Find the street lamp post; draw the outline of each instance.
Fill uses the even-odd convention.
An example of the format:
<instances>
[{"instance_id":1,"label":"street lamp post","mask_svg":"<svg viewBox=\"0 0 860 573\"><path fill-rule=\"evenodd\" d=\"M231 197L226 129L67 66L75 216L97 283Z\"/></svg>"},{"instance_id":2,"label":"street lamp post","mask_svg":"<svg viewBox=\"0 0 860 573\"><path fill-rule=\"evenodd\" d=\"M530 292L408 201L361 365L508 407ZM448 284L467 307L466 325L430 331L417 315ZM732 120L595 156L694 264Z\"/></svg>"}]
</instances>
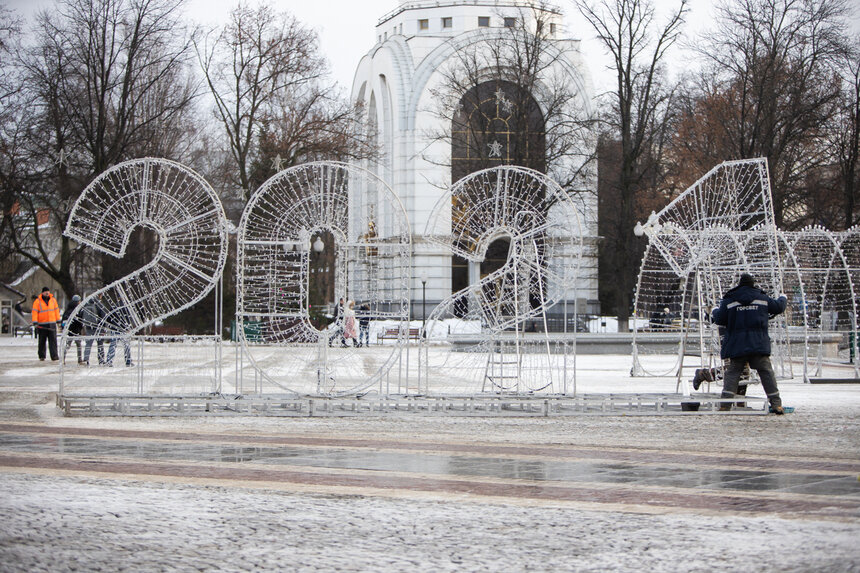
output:
<instances>
[{"instance_id":1,"label":"street lamp post","mask_svg":"<svg viewBox=\"0 0 860 573\"><path fill-rule=\"evenodd\" d=\"M421 274L419 278L422 284L422 330L426 325L426 284L428 280L427 270L422 270Z\"/></svg>"},{"instance_id":2,"label":"street lamp post","mask_svg":"<svg viewBox=\"0 0 860 573\"><path fill-rule=\"evenodd\" d=\"M326 246L323 239L320 235L312 236L308 234L302 238L303 246L299 249L307 253L308 273L307 281L308 313L310 314L313 308L324 312L330 303L330 291L329 268L324 253ZM322 326L322 317L317 317L318 324L314 324L318 328Z\"/></svg>"}]
</instances>

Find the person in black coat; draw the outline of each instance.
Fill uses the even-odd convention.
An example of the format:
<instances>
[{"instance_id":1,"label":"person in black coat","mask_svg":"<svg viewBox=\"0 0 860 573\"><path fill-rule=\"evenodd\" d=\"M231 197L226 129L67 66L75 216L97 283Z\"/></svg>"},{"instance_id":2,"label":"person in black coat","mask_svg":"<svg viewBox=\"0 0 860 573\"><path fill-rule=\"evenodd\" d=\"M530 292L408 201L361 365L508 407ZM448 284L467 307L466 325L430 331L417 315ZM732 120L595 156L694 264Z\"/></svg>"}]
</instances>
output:
<instances>
[{"instance_id":1,"label":"person in black coat","mask_svg":"<svg viewBox=\"0 0 860 573\"><path fill-rule=\"evenodd\" d=\"M754 278L745 272L740 278L738 286L728 291L723 298L718 308L713 309L712 320L715 324L725 327L726 333L721 349L721 357L729 362L724 375L722 398L736 398L739 380L747 364L758 373L772 409L777 414L784 413L772 365L770 361L771 343L768 331L768 322L770 317L783 313L786 307L787 299L786 295L780 295L778 299L774 299L755 286ZM731 410L731 403L726 402L720 405L721 410Z\"/></svg>"},{"instance_id":2,"label":"person in black coat","mask_svg":"<svg viewBox=\"0 0 860 573\"><path fill-rule=\"evenodd\" d=\"M85 365L89 365L89 359L93 342L95 340L97 347L97 351L98 363L101 365L105 364L104 347L103 345L105 334L103 330L103 321L107 314L107 311L101 301L101 294L96 297L91 297L87 302L80 315L85 325L88 335L86 340L83 360Z\"/></svg>"},{"instance_id":3,"label":"person in black coat","mask_svg":"<svg viewBox=\"0 0 860 573\"><path fill-rule=\"evenodd\" d=\"M344 299L341 297L335 307L333 320L334 328L328 342L329 346L332 346L332 339L339 338L342 346L347 346L343 334L344 304Z\"/></svg>"},{"instance_id":4,"label":"person in black coat","mask_svg":"<svg viewBox=\"0 0 860 573\"><path fill-rule=\"evenodd\" d=\"M78 306L81 300L80 296L75 294L68 303L65 309L62 317L63 327L67 333L65 350L64 351L64 362L65 360L65 355L73 341L76 345L78 364L84 364L82 357L81 342L80 338L84 332L84 326L79 313L72 322L68 321L74 311Z\"/></svg>"},{"instance_id":5,"label":"person in black coat","mask_svg":"<svg viewBox=\"0 0 860 573\"><path fill-rule=\"evenodd\" d=\"M370 313L370 306L366 303L358 306L359 337L358 342L358 346L369 346L369 326L371 318Z\"/></svg>"},{"instance_id":6,"label":"person in black coat","mask_svg":"<svg viewBox=\"0 0 860 573\"><path fill-rule=\"evenodd\" d=\"M107 317L106 322L108 331L110 335L110 340L107 353L106 362L107 366L112 366L118 340L124 346L124 360L127 367L133 366L129 341L130 335L129 333L133 331L133 323L130 311L125 305L118 304L113 308L107 309Z\"/></svg>"}]
</instances>

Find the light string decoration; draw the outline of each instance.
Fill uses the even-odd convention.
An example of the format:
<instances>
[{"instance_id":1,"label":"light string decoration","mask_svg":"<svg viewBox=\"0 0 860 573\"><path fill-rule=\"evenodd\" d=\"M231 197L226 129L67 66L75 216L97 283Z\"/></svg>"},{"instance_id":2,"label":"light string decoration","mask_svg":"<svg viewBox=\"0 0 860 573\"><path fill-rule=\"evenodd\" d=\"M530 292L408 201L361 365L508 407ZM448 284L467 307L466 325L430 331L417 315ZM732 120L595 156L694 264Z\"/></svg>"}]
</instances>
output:
<instances>
[{"instance_id":1,"label":"light string decoration","mask_svg":"<svg viewBox=\"0 0 860 573\"><path fill-rule=\"evenodd\" d=\"M766 163L765 159L725 162L712 170L658 214L653 214L645 224L638 224L634 232L646 235L649 239L640 270L634 306L633 375L676 375L680 384L685 361L698 354L698 367L719 367L720 332L708 319L709 312L737 282L741 272L752 273L759 286L774 297L783 292L790 299L788 311L776 318L769 331L774 342L772 360L778 378L794 377L792 357L803 360L803 376L806 381L810 375L821 376L825 365L842 370L842 375L858 376L857 361L857 316L858 240L856 228L838 234L816 226L793 232L778 230L773 223Z\"/></svg>"},{"instance_id":2,"label":"light string decoration","mask_svg":"<svg viewBox=\"0 0 860 573\"><path fill-rule=\"evenodd\" d=\"M342 309L338 321L332 322L336 301L354 302L357 324L373 322L374 328L399 327L408 321L411 265L411 233L404 208L391 189L375 175L360 167L340 162L314 162L287 169L267 180L253 195L243 213L238 233L237 298L236 318L243 357L248 357L253 373L253 388L244 379L244 365L240 365L239 393L283 393L301 395L336 396L359 393L385 381L400 356L398 344L358 350L355 339L345 339Z\"/></svg>"},{"instance_id":3,"label":"light string decoration","mask_svg":"<svg viewBox=\"0 0 860 573\"><path fill-rule=\"evenodd\" d=\"M857 226L843 232L834 232L819 226L809 226L799 231L780 231L781 242L785 251L785 292L789 299L788 318L790 327L796 334L799 330L802 337L792 355L803 357L803 380L823 376L860 378L857 334L858 326L858 295L860 291L860 243Z\"/></svg>"},{"instance_id":4,"label":"light string decoration","mask_svg":"<svg viewBox=\"0 0 860 573\"><path fill-rule=\"evenodd\" d=\"M648 242L640 270L634 301L633 350L632 375L681 376L685 353L696 346L703 357L720 344L717 328L710 327L707 315L727 290L737 284L737 279L743 271L755 275L758 285L773 294L782 291L782 266L765 159L724 162L712 169L658 213L653 213L645 224L637 223L634 234L647 236ZM785 321L781 319L770 331L774 342L774 365L778 375L787 376L787 333Z\"/></svg>"},{"instance_id":5,"label":"light string decoration","mask_svg":"<svg viewBox=\"0 0 860 573\"><path fill-rule=\"evenodd\" d=\"M422 331L417 392L422 393L575 394L575 334L550 334L546 323L551 315L576 322L576 309L566 301L575 300L576 282L583 249L580 215L572 199L556 182L536 171L519 167L505 166L478 171L459 180L439 199L431 213L425 231L426 239L467 260L475 279L466 288L447 297L430 314ZM493 243L506 242L507 255L501 267L480 272L480 267Z\"/></svg>"},{"instance_id":6,"label":"light string decoration","mask_svg":"<svg viewBox=\"0 0 860 573\"><path fill-rule=\"evenodd\" d=\"M144 336L147 328L193 305L208 295L219 283L227 256L227 222L220 200L209 184L192 170L180 164L164 159L144 158L121 163L104 172L83 191L73 207L65 231L65 235L100 252L119 258L124 256L133 231L143 226L153 231L158 240L158 249L153 259L143 267L88 296L76 307L66 324L78 321L83 325L83 336L71 337L68 327L64 333L62 348L72 341L86 345L85 354L94 366L108 366L116 358L116 366L135 366L130 368L61 369L60 392L88 391L143 392L192 387L201 392L220 392L220 361L221 299L217 296L213 316L214 337L194 337L202 353L196 361L171 358L166 352L149 352L159 341Z\"/></svg>"}]
</instances>

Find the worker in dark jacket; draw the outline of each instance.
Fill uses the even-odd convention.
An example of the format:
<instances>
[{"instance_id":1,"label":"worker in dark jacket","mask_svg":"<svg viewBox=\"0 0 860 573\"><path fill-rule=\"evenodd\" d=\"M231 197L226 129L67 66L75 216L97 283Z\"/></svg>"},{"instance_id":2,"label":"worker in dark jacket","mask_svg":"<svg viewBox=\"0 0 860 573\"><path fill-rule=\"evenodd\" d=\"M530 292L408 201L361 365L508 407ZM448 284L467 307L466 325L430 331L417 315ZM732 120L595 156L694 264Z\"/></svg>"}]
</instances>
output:
<instances>
[{"instance_id":1,"label":"worker in dark jacket","mask_svg":"<svg viewBox=\"0 0 860 573\"><path fill-rule=\"evenodd\" d=\"M101 365L105 364L104 345L103 347L105 335L103 321L107 314L107 311L102 302L102 295L100 292L98 295L90 297L87 301L80 315L84 324L88 336L86 340L83 360L85 365L89 365L89 358L94 340L97 345L97 351L98 363Z\"/></svg>"},{"instance_id":2,"label":"worker in dark jacket","mask_svg":"<svg viewBox=\"0 0 860 573\"><path fill-rule=\"evenodd\" d=\"M80 337L85 334L85 329L79 313L72 322L69 319L81 301L81 297L75 293L68 303L63 314L62 319L63 327L66 332L66 344L63 355L64 362L65 364L65 355L73 341L76 345L78 364L85 364L82 358L81 343Z\"/></svg>"},{"instance_id":3,"label":"worker in dark jacket","mask_svg":"<svg viewBox=\"0 0 860 573\"><path fill-rule=\"evenodd\" d=\"M735 398L740 378L747 364L758 373L772 409L777 414L784 414L772 365L770 361L771 343L768 332L768 319L785 311L788 297L780 295L778 299L771 298L760 289L756 288L752 276L744 272L740 278L738 286L728 291L723 298L718 308L713 309L712 319L715 324L725 327L726 333L721 350L721 358L729 360L725 373L722 394L722 398ZM731 403L726 402L720 405L721 410L731 410Z\"/></svg>"}]
</instances>

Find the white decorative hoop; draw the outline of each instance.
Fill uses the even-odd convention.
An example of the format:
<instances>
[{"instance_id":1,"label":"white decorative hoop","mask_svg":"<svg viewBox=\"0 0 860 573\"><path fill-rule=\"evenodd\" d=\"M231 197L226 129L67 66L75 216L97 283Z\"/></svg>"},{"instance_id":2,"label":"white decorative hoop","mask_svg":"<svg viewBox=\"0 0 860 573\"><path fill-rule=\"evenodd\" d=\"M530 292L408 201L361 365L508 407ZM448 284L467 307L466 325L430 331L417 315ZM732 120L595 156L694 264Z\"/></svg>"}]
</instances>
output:
<instances>
[{"instance_id":1,"label":"white decorative hoop","mask_svg":"<svg viewBox=\"0 0 860 573\"><path fill-rule=\"evenodd\" d=\"M636 232L647 235L649 242L642 264L636 292L633 369L635 375L681 375L681 366L687 350L699 348L702 357L719 355L719 335L707 318L710 308L717 305L725 292L736 285L740 273L749 271L764 290L772 294L785 293L789 299L788 312L779 316L770 334L774 342L772 360L778 377L792 378L790 332L803 347L792 354L803 356L805 380L811 375L822 376L824 364L842 370L858 378L858 280L860 273L860 246L856 228L839 234L814 225L795 232L778 230L774 224L765 159L721 163L658 214L653 214L645 224L637 224ZM666 344L671 336L675 344Z\"/></svg>"},{"instance_id":2,"label":"white decorative hoop","mask_svg":"<svg viewBox=\"0 0 860 573\"><path fill-rule=\"evenodd\" d=\"M153 260L138 270L106 286L84 299L69 318L68 322L81 321L89 346L97 342L101 361L101 345L109 339L112 348L119 338L128 348L129 337L160 321L193 305L211 292L221 278L227 255L227 231L226 218L219 198L206 181L192 170L178 163L163 159L145 158L123 162L104 172L85 189L74 205L65 230L65 235L96 250L118 257L123 257L133 230L144 225L156 233L160 246ZM210 391L218 388L217 376L206 376L206 385ZM141 376L131 383L135 391L141 392L145 382ZM218 328L220 313L220 299L213 313L213 324ZM220 341L221 332L216 332L215 337Z\"/></svg>"},{"instance_id":3,"label":"white decorative hoop","mask_svg":"<svg viewBox=\"0 0 860 573\"><path fill-rule=\"evenodd\" d=\"M720 343L715 329L711 329L706 316L742 272L751 272L760 284L771 292L782 290L782 272L778 234L775 226L766 159L727 161L715 167L658 213L653 213L645 224L638 223L634 232L648 237L649 242L641 267L634 300L633 359L632 374L637 375L680 375L684 355L689 347L698 346L702 357ZM787 332L783 321L773 332L777 340L776 351L780 369L786 356Z\"/></svg>"},{"instance_id":4,"label":"white decorative hoop","mask_svg":"<svg viewBox=\"0 0 860 573\"><path fill-rule=\"evenodd\" d=\"M567 300L575 296L575 284L583 249L579 215L576 205L562 188L550 178L534 170L512 166L502 166L473 173L457 182L439 200L430 215L425 233L427 239L466 259L470 265L480 265L493 241L504 240L509 243L505 264L441 302L430 314L422 339L419 388L428 393L461 392L527 393L538 392L562 394L575 392L575 374L572 360L567 360L574 351L573 338L549 334L548 319L552 314L566 321L571 316L575 318L575 308L567 309Z\"/></svg>"},{"instance_id":5,"label":"white decorative hoop","mask_svg":"<svg viewBox=\"0 0 860 573\"><path fill-rule=\"evenodd\" d=\"M341 348L341 322L324 327L313 324L310 290L311 254L315 244L331 250L335 299L355 300L358 320L372 321L374 329L399 325L408 320L411 236L404 208L391 189L379 177L357 166L336 162L314 162L284 170L266 181L251 198L243 214L238 233L237 320L242 345L255 370L255 392L278 390L301 395L341 395L359 393L379 382L391 367L399 353L398 347L382 346L359 353L354 347ZM322 242L321 236L329 237L328 248Z\"/></svg>"}]
</instances>

